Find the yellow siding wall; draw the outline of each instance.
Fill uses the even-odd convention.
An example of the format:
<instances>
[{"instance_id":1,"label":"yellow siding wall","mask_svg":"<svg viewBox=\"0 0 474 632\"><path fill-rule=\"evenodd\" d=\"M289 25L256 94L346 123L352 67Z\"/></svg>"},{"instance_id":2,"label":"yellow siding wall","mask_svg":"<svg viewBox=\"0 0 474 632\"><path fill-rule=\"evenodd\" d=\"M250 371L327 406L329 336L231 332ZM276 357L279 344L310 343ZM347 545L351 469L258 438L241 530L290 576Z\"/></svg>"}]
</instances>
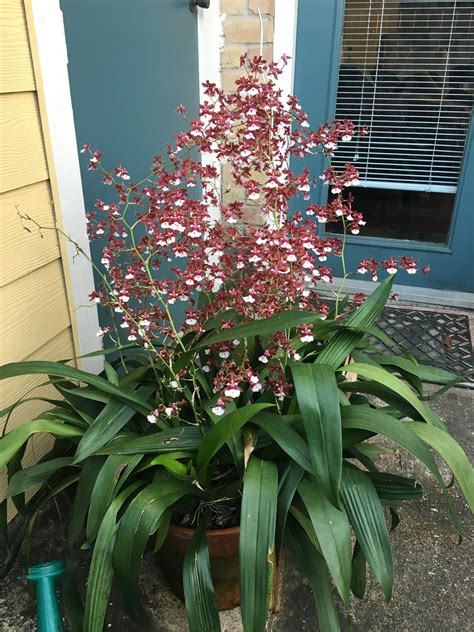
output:
<instances>
[{"instance_id":1,"label":"yellow siding wall","mask_svg":"<svg viewBox=\"0 0 474 632\"><path fill-rule=\"evenodd\" d=\"M53 204L45 144L45 127L42 123L38 103L37 88L23 0L1 0L0 5L0 364L28 359L64 359L74 355L71 313L66 291L66 282L60 246L56 232L45 231L42 238L38 231L28 232L23 229L18 211L29 215L43 226L54 226L56 211ZM30 378L17 378L0 382L0 410L26 394L30 389L44 381L43 377ZM28 402L18 408L9 421L9 429L37 416L48 406L41 402ZM27 464L40 457L52 446L51 437L41 435L32 440L23 463ZM50 386L33 391L47 397L54 393ZM0 497L4 489L4 479L0 483ZM0 419L0 433L4 422Z\"/></svg>"}]
</instances>

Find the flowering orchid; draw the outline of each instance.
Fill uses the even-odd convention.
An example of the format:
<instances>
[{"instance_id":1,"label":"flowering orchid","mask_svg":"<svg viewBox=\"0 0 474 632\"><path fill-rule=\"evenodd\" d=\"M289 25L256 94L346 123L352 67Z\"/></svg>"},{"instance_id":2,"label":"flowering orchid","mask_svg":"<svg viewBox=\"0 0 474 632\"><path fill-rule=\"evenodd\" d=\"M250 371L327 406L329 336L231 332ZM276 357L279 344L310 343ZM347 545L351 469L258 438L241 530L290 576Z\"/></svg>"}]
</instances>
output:
<instances>
[{"instance_id":1,"label":"flowering orchid","mask_svg":"<svg viewBox=\"0 0 474 632\"><path fill-rule=\"evenodd\" d=\"M344 191L359 184L358 170L348 162L340 172L329 164L319 180L305 167L299 172L292 168L292 159L322 154L330 161L340 142L346 143L366 129L356 129L351 120L332 121L314 130L295 96L284 97L276 84L286 60L275 63L242 57L247 74L236 81L236 91L228 94L209 81L203 84L206 97L197 119L189 121L189 128L176 136L175 145L167 148L166 157L155 156L150 174L139 182L127 184L131 176L123 164L107 170L101 166L102 154L86 144L81 150L89 154L89 169L103 171L103 181L116 192L117 199L97 200L94 210L87 214L90 239L104 241L101 263L103 270L101 287L92 293L90 298L120 317L120 327L128 329L127 340L151 351L172 372L174 362L186 349L188 331L198 338L205 333L208 321L222 317L221 328L226 329L226 313L234 313L229 325L266 318L290 309L303 310L325 318L331 309L319 296L319 288L332 285L333 275L327 258L344 256L342 242L337 237L318 234L318 223L342 223L345 232L357 235L365 224L362 213L355 209L353 195ZM289 334L273 333L269 346L258 355L258 363L269 367L266 376L258 380L246 373L250 362L246 349L227 344L211 348L209 360L203 363L198 356L183 379L192 381L195 370L212 374L214 392L221 402L238 398L245 392L257 393L270 390L279 402L288 391L282 354L291 354ZM204 165L193 157L196 152L212 152L219 163L228 165L233 181L246 192L245 200L229 201L215 186L219 173L218 164ZM418 266L414 259L391 257L383 262L364 258L357 270L360 274L369 273L374 281L381 269L393 275L399 268L415 274ZM254 205L265 221L263 226L239 228L245 208ZM326 184L335 197L322 206L310 202L311 194ZM311 324L295 329L295 340L306 345L314 340ZM181 325L172 310L177 303L184 303L186 315ZM288 205L294 199L301 210L289 218ZM158 350L164 343L172 356L165 358ZM169 383L171 389L181 388L174 376ZM186 117L186 109L180 105L176 110ZM199 184L202 196L191 194ZM216 208L222 221L214 220ZM101 329L100 336L114 333ZM358 295L353 305L362 303ZM213 408L224 409L220 403Z\"/></svg>"}]
</instances>

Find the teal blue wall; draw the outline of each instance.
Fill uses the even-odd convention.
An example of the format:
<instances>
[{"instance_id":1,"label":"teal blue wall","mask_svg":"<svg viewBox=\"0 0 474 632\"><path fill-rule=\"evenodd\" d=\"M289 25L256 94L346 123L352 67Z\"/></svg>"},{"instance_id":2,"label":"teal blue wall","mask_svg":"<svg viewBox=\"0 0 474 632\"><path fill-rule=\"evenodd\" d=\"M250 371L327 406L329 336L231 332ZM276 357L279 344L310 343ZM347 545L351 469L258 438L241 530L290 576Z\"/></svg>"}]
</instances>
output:
<instances>
[{"instance_id":1,"label":"teal blue wall","mask_svg":"<svg viewBox=\"0 0 474 632\"><path fill-rule=\"evenodd\" d=\"M104 152L104 168L122 164L128 168L132 181L137 181L149 173L152 156L163 152L166 144L173 141L173 136L184 128L182 117L175 112L177 104L185 104L191 116L197 115L199 96L197 23L196 16L189 9L189 0L60 0L63 13L69 61L69 75L78 147L87 142ZM107 199L113 191L102 184L100 174L87 171L87 160L81 156L81 171L86 210L93 210L96 198ZM100 260L100 242L93 242L92 255L95 261ZM102 325L106 322L101 314Z\"/></svg>"}]
</instances>

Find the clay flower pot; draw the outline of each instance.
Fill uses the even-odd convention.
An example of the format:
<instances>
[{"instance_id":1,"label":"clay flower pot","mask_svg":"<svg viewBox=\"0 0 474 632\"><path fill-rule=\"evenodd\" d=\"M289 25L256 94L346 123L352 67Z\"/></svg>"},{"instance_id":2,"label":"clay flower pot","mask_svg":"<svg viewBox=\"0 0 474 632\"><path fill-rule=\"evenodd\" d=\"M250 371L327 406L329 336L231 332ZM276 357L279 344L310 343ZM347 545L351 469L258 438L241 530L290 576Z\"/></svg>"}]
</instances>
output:
<instances>
[{"instance_id":1,"label":"clay flower pot","mask_svg":"<svg viewBox=\"0 0 474 632\"><path fill-rule=\"evenodd\" d=\"M237 607L240 603L239 562L239 541L240 527L222 529L207 531L208 545L211 571L218 609L223 610ZM183 601L184 595L182 577L184 557L188 545L194 533L194 529L182 527L171 524L166 538L157 555L159 565L171 589Z\"/></svg>"}]
</instances>

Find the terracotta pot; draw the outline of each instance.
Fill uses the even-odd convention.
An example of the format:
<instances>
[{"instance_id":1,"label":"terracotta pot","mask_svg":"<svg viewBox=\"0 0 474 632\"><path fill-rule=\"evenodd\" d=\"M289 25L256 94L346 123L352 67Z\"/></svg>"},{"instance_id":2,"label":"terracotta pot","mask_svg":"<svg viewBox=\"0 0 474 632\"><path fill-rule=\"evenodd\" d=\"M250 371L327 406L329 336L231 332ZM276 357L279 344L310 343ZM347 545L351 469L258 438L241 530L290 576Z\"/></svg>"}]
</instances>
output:
<instances>
[{"instance_id":1,"label":"terracotta pot","mask_svg":"<svg viewBox=\"0 0 474 632\"><path fill-rule=\"evenodd\" d=\"M223 610L237 607L240 603L239 562L239 541L240 527L210 530L207 534L211 571L218 609ZM195 530L171 524L166 539L157 554L159 565L171 589L180 599L184 601L184 592L182 578L184 555Z\"/></svg>"}]
</instances>

